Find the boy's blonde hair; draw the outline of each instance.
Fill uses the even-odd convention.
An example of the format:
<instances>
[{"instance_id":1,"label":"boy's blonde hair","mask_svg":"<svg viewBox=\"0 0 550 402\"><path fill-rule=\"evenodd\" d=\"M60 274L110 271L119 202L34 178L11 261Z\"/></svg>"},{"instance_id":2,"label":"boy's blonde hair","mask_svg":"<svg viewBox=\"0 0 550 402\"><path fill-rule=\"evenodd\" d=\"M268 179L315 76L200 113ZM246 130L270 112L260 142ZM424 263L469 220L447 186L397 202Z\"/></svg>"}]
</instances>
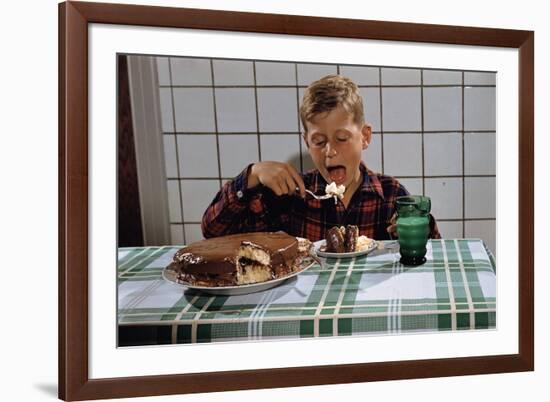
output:
<instances>
[{"instance_id":1,"label":"boy's blonde hair","mask_svg":"<svg viewBox=\"0 0 550 402\"><path fill-rule=\"evenodd\" d=\"M364 121L363 102L357 86L353 81L348 78L338 75L327 75L309 85L304 94L300 108L300 118L305 132L307 132L306 122L311 120L320 113L329 112L339 106L343 106L346 111L352 115L355 123L362 125Z\"/></svg>"}]
</instances>

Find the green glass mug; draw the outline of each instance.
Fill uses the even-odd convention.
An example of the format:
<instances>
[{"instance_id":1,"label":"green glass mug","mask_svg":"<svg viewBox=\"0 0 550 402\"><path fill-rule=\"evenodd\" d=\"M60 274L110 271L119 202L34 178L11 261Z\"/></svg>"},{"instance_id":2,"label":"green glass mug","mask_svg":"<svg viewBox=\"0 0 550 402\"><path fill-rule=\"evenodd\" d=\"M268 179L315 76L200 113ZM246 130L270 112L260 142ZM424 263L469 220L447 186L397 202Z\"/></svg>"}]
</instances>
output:
<instances>
[{"instance_id":1,"label":"green glass mug","mask_svg":"<svg viewBox=\"0 0 550 402\"><path fill-rule=\"evenodd\" d=\"M429 197L414 195L396 197L397 223L397 231L401 257L400 262L405 265L417 266L426 263L426 246L430 231L429 222L429 213L431 209L431 201Z\"/></svg>"}]
</instances>

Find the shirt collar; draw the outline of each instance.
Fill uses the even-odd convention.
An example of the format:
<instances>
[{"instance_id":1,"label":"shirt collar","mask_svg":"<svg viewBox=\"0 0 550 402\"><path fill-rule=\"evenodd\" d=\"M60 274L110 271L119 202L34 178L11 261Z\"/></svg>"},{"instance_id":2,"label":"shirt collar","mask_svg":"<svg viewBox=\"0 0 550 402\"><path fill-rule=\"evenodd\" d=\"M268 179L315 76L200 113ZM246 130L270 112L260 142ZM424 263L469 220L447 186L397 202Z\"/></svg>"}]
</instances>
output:
<instances>
[{"instance_id":1,"label":"shirt collar","mask_svg":"<svg viewBox=\"0 0 550 402\"><path fill-rule=\"evenodd\" d=\"M383 192L381 183L377 174L371 170L361 161L359 169L362 171L363 180L361 184L356 191L364 193L375 193L383 199L385 198ZM312 191L316 194L324 194L325 188L327 184L326 180L323 177L318 170L316 170L314 178L312 185Z\"/></svg>"}]
</instances>

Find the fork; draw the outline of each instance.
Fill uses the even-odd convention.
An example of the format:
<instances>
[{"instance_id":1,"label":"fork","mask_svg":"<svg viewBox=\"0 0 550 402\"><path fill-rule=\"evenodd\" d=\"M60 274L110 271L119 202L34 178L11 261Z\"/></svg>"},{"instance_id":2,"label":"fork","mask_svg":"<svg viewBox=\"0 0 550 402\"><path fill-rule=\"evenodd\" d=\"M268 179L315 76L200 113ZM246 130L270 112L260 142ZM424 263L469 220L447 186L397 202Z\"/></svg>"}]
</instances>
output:
<instances>
[{"instance_id":1,"label":"fork","mask_svg":"<svg viewBox=\"0 0 550 402\"><path fill-rule=\"evenodd\" d=\"M305 192L312 196L314 198L318 200L324 200L329 198L336 197L336 196L328 194L321 196L315 194L311 191L307 189L306 188Z\"/></svg>"},{"instance_id":2,"label":"fork","mask_svg":"<svg viewBox=\"0 0 550 402\"><path fill-rule=\"evenodd\" d=\"M337 204L337 196L335 195L326 194L322 196L317 195L315 194L311 191L307 189L305 189L305 192L317 200L323 200L331 198L333 198L333 196L335 200L335 204ZM299 192L299 188L297 186L296 191L297 192Z\"/></svg>"}]
</instances>

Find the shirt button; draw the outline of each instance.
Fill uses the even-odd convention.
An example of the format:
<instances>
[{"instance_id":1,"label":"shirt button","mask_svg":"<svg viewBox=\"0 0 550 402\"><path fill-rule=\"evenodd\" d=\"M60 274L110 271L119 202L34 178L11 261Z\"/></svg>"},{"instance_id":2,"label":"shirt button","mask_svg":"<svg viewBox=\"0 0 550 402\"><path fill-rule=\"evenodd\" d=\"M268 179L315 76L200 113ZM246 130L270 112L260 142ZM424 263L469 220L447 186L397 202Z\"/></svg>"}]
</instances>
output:
<instances>
[{"instance_id":1,"label":"shirt button","mask_svg":"<svg viewBox=\"0 0 550 402\"><path fill-rule=\"evenodd\" d=\"M238 192L237 190L237 194L236 192L238 198L240 199L243 198L244 195L242 191L240 189Z\"/></svg>"}]
</instances>

